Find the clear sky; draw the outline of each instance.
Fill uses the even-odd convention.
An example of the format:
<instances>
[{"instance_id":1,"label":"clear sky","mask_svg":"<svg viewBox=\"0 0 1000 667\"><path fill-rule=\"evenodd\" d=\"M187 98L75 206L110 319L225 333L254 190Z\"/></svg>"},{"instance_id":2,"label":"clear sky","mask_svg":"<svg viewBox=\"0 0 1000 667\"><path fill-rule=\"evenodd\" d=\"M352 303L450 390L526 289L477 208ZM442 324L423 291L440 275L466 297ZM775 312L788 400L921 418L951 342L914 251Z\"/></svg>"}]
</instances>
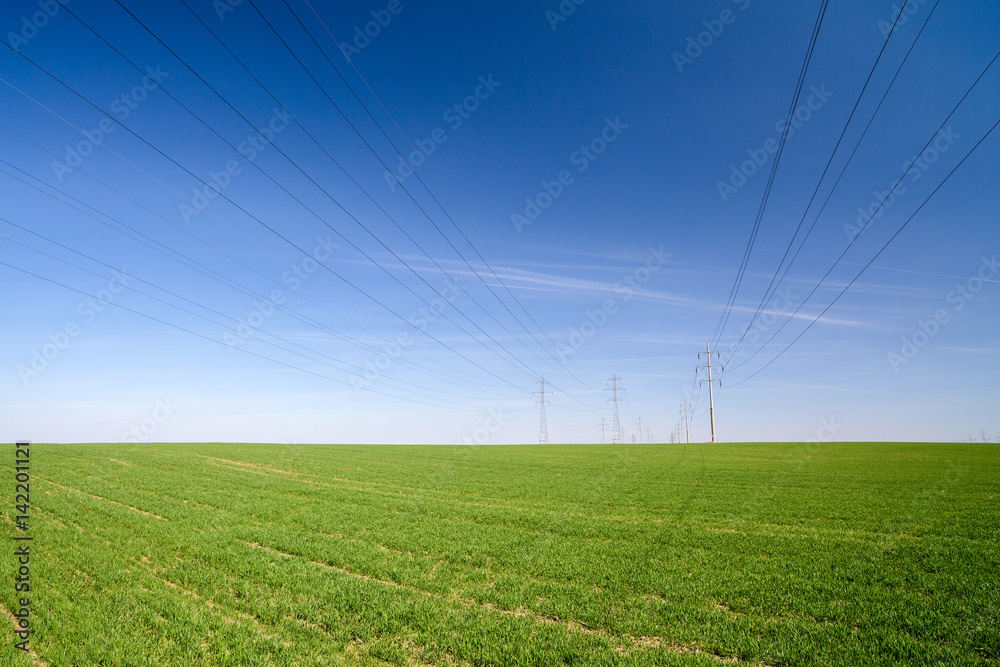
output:
<instances>
[{"instance_id":1,"label":"clear sky","mask_svg":"<svg viewBox=\"0 0 1000 667\"><path fill-rule=\"evenodd\" d=\"M3 284L0 413L4 441L538 442L540 378L545 377L549 442L595 442L612 437L611 376L619 377L621 437L669 441L687 399L692 440L710 439L705 348L712 343L719 440L946 440L1000 432L1000 265L1000 131L987 135L1000 115L999 5L911 0L897 22L894 1L835 0L826 5L797 100L792 104L822 3L527 1L479 3L401 0L343 3L309 0L208 0L53 2L16 0L0 7L0 124L0 280Z\"/></svg>"}]
</instances>

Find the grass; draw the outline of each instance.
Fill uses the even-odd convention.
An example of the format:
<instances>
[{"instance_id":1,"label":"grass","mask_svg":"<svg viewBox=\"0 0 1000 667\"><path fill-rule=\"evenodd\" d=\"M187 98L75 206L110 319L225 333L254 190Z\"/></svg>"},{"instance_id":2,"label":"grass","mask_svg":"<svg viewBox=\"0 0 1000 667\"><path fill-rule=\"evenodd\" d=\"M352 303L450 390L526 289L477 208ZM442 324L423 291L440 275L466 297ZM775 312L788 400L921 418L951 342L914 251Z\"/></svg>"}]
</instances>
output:
<instances>
[{"instance_id":1,"label":"grass","mask_svg":"<svg viewBox=\"0 0 1000 667\"><path fill-rule=\"evenodd\" d=\"M996 665L1000 654L998 574L1000 570L1000 447L974 444L811 444L492 447L388 447L251 445L32 445L32 654L14 650L12 628L4 631L0 664L65 666L324 665ZM0 559L0 604L14 609L12 541ZM13 537L13 474L2 481L6 533Z\"/></svg>"}]
</instances>

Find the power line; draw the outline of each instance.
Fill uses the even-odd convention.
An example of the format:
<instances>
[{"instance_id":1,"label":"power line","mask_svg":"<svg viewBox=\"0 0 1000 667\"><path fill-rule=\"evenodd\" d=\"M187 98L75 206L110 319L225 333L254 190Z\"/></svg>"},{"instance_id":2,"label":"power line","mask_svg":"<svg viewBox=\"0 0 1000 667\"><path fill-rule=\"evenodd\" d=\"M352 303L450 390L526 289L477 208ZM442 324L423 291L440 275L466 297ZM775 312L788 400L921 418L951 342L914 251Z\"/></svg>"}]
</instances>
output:
<instances>
[{"instance_id":1,"label":"power line","mask_svg":"<svg viewBox=\"0 0 1000 667\"><path fill-rule=\"evenodd\" d=\"M558 347L547 331L543 329L497 274L493 268L463 231L423 180L415 168L413 172L418 181L483 264L514 301L535 325L548 339L554 347ZM315 39L302 21L286 0L282 0L286 7L323 57L392 147L397 156L406 161L401 152L384 129L342 74ZM483 283L494 297L536 343L551 356L554 361L574 379L587 386L568 369L563 362L559 359L547 348L535 336L493 291L479 273L456 248L455 249L466 264ZM375 98L411 148L414 148L410 140L354 64L348 59L354 70ZM311 4L306 0L307 5L342 53L344 49L334 37ZM468 218L459 207L459 212L480 238L494 257L496 256ZM429 166L425 166L449 198L454 203L454 199L436 176L430 170ZM596 381L596 379L580 367L573 358L569 358L572 364ZM268 22L255 5L254 8L264 21ZM409 194L404 185L400 183L401 188ZM438 229L439 233L447 240L442 231ZM388 166L383 162L383 166L388 170ZM507 271L509 277L511 272Z\"/></svg>"},{"instance_id":2,"label":"power line","mask_svg":"<svg viewBox=\"0 0 1000 667\"><path fill-rule=\"evenodd\" d=\"M416 329L447 349L493 377L518 390L523 390L515 384L499 376L415 325L403 316L324 263L316 262L319 266L336 277L362 295L410 327ZM309 253L272 227L220 191L220 196L287 244L300 252L304 256L308 257ZM109 118L98 106L47 70L3 42L3 44L33 65L48 76L102 114ZM206 187L210 186L185 167L156 147L122 123L117 124ZM0 76L1 81L37 105L75 129L81 134L89 138L87 132L75 125ZM185 200L184 196L165 183L101 142L95 142L179 196ZM499 355L496 351L486 347L492 352Z\"/></svg>"},{"instance_id":3,"label":"power line","mask_svg":"<svg viewBox=\"0 0 1000 667\"><path fill-rule=\"evenodd\" d=\"M180 300L207 311L232 322L238 326L222 324L186 308L179 306L129 285L123 285L124 288L219 326L223 326L234 332L239 332L238 327L242 322L215 309L196 302L168 289L136 276L132 276L133 279ZM263 335L330 360L329 362L314 358L278 345L251 333L248 336L269 345L317 363L347 371L351 369L364 373L365 368L343 361L334 357L257 328L252 328ZM115 270L115 267L92 256L71 248L48 237L28 229L0 216L0 221L62 248L111 270ZM102 275L12 238L6 238L8 242L15 244L97 277L103 277ZM468 393L460 394L449 392L402 380L391 380L395 383L407 385L428 392L468 398Z\"/></svg>"},{"instance_id":4,"label":"power line","mask_svg":"<svg viewBox=\"0 0 1000 667\"><path fill-rule=\"evenodd\" d=\"M367 259L375 266L426 305L430 306L429 302L418 294L365 252L314 210L277 181L255 161L250 161L252 166L317 219ZM433 291L433 286L392 250L386 244L293 160L276 144L269 142L287 161L301 173L341 210ZM250 121L183 59L119 1L114 0L134 20L248 125L255 131L260 131ZM148 74L72 11L66 9L74 18L145 77L152 80ZM161 85L160 89L199 122L241 156L240 150ZM474 322L456 306L455 310L527 372L532 370L501 343ZM473 336L445 313L441 313L442 317L468 336L475 339L485 347L490 349L483 341ZM479 305L475 298L470 296L473 301ZM502 357L495 350L490 350ZM229 202L233 201L223 195Z\"/></svg>"},{"instance_id":5,"label":"power line","mask_svg":"<svg viewBox=\"0 0 1000 667\"><path fill-rule=\"evenodd\" d=\"M5 266L14 270L96 300L108 305L130 312L150 320L220 345L226 346L225 342L213 338L117 303L86 292L6 262L0 261L0 265ZM253 352L238 346L236 350L244 354L266 360L284 367L347 386L353 386L349 383L320 373L312 371ZM399 396L376 390L368 390L375 393L402 400L434 407L443 407L440 405L406 397ZM469 408L455 405L448 408L469 411L479 411L475 408Z\"/></svg>"},{"instance_id":6,"label":"power line","mask_svg":"<svg viewBox=\"0 0 1000 667\"><path fill-rule=\"evenodd\" d=\"M766 364L748 377L730 386L734 387L748 381L768 367L778 359L808 331L813 325L817 323L828 310L834 305L861 276L864 272L882 253L889 245L906 227L909 223L934 195L969 157L992 133L1000 123L998 120L990 129L948 174L945 178L928 196L914 212L881 248L875 255L841 291L825 309L815 318L811 321L803 331Z\"/></svg>"},{"instance_id":7,"label":"power line","mask_svg":"<svg viewBox=\"0 0 1000 667\"><path fill-rule=\"evenodd\" d=\"M7 176L45 195L111 229L168 257L230 288L256 299L269 301L267 296L246 287L197 261L173 250L124 222L93 207L64 191L54 188L58 193L103 216L129 231L125 231L87 211L64 200L4 170L0 169ZM247 269L279 288L285 286L214 245L196 236L187 230L97 178L78 166L78 171L99 184L174 227L192 238ZM381 354L379 349L340 332L279 303L274 303L275 309L348 343L375 354ZM307 302L381 340L388 344L392 342L354 322L349 320L304 295L292 292ZM463 378L424 367L404 359L398 360L405 365L429 374L447 378L464 384ZM63 159L0 122L0 126L27 141L40 150L65 163ZM36 177L0 158L0 162L41 183ZM445 368L449 367L413 349L413 354Z\"/></svg>"},{"instance_id":8,"label":"power line","mask_svg":"<svg viewBox=\"0 0 1000 667\"><path fill-rule=\"evenodd\" d=\"M351 120L347 116L337 103L333 99L322 84L319 82L286 41L262 13L253 1L249 0L250 5L265 24L299 65L341 117L345 120L354 132L362 141L371 153L386 170L390 170L389 167L370 143ZM424 208L408 190L402 183L400 188L406 193L408 197L444 240L455 252L475 275L486 285L487 289L501 304L506 309L510 312L509 308L496 295L489 287L476 270L468 260L447 236ZM482 310L501 326L514 339L524 344L522 340L515 336L486 309L480 304L476 302ZM306 33L341 79L343 79L339 71L333 64L312 37L311 33L306 30ZM512 358L520 364L520 360L507 350L504 346L487 334L495 344L499 346L510 354ZM545 348L557 363L568 373L575 378L570 370L565 367L550 351ZM298 23L302 25L297 16L293 11L293 15ZM526 348L533 354L537 354L525 345ZM379 126L380 131L385 134L384 130ZM439 266L443 272L444 269ZM115 1L120 3L119 0Z\"/></svg>"},{"instance_id":9,"label":"power line","mask_svg":"<svg viewBox=\"0 0 1000 667\"><path fill-rule=\"evenodd\" d=\"M367 189L359 183L323 145L293 116L292 120L326 156L407 239L445 275L454 280L453 276L391 215L375 199ZM416 277L428 287L433 288L424 278L355 216L349 212L320 185L278 147L272 143L278 151L368 234ZM254 80L275 103L284 108L284 104L268 88L191 8L186 2L182 0L189 12L206 30ZM199 75L172 49L166 44L147 26L117 0L115 1L155 39L196 76L224 102L251 126L253 125L203 78ZM498 324L513 339L524 344L511 332L487 309L470 293L470 298L475 305ZM485 335L515 358L509 351L468 317L460 308L455 308L457 312ZM526 349L541 360L537 353L525 344ZM378 264L355 246L350 244L375 264ZM350 120L341 112L344 119L354 127ZM304 70L306 66L299 61ZM443 316L454 324L449 317ZM281 40L287 49L289 46Z\"/></svg>"},{"instance_id":10,"label":"power line","mask_svg":"<svg viewBox=\"0 0 1000 667\"><path fill-rule=\"evenodd\" d=\"M849 127L879 63L892 36L895 31L896 24L904 12L900 12L897 16L885 39L873 65L870 70L862 89L856 100L849 116L828 159L823 171L809 200L806 206L795 230L774 273L768 286L765 290L762 298L750 320L749 326L743 331L737 343L733 346L734 354L736 350L742 342L756 319L760 314L766 302L772 293L770 288L774 286L776 291L780 283L775 286L775 279L780 271L793 245L796 238L804 223L810 209ZM924 24L928 21L939 3L935 3ZM914 41L914 45L921 34L918 33L917 37ZM872 117L879 111L877 107ZM832 196L833 189L829 192ZM847 162L844 167L846 170ZM923 28L920 29L922 34Z\"/></svg>"},{"instance_id":11,"label":"power line","mask_svg":"<svg viewBox=\"0 0 1000 667\"><path fill-rule=\"evenodd\" d=\"M735 370L743 366L759 354L784 328L805 305L829 276L861 235L859 234L850 240L846 248L834 262L829 269L796 309L768 339L762 346L747 358L743 360L731 370ZM919 155L924 152L936 138L941 130L958 109L968 96L972 92L994 63L1000 56L1000 51L998 51L991 61L986 66L962 97L936 129L928 140L918 152ZM890 189L890 192L895 190L906 174L904 172L896 181ZM887 198L880 202L878 207L872 215L874 217L885 205ZM954 171L954 169L936 189L935 187L934 193L941 186ZM959 164L960 166L971 153L971 150ZM909 222L909 218L904 226ZM980 145L977 142L976 146ZM774 361L772 360L768 365Z\"/></svg>"},{"instance_id":12,"label":"power line","mask_svg":"<svg viewBox=\"0 0 1000 667\"><path fill-rule=\"evenodd\" d=\"M790 123L786 122L781 135L774 160L746 249L726 306L711 340L716 343L723 332L737 297L762 220L787 138ZM815 48L818 36L825 14L829 0L823 0L814 27L805 59L801 68L795 91L786 118L790 119L795 111L808 68Z\"/></svg>"}]
</instances>

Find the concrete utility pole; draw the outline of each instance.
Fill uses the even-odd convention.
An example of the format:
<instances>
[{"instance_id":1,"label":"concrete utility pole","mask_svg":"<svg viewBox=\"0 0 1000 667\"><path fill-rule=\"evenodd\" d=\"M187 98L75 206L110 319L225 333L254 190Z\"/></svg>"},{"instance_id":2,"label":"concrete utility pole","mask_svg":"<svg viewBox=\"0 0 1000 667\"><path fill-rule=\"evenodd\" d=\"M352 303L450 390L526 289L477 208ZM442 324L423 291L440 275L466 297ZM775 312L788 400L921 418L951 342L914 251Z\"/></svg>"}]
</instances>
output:
<instances>
[{"instance_id":1,"label":"concrete utility pole","mask_svg":"<svg viewBox=\"0 0 1000 667\"><path fill-rule=\"evenodd\" d=\"M545 395L552 392L546 391L544 378L539 380L540 388L539 392L534 392L540 394L540 421L539 444L548 444L547 424L546 415L546 404Z\"/></svg>"},{"instance_id":2,"label":"concrete utility pole","mask_svg":"<svg viewBox=\"0 0 1000 667\"><path fill-rule=\"evenodd\" d=\"M696 366L696 373L701 368L708 368L708 377L707 381L709 385L710 399L710 415L712 439L713 444L717 442L716 435L714 409L714 405L713 382L711 358L712 354L710 350L710 342L706 347L707 364L704 366ZM725 371L721 364L717 366L721 371ZM719 355L717 351L715 354L718 359ZM700 358L700 352L698 356Z\"/></svg>"},{"instance_id":3,"label":"concrete utility pole","mask_svg":"<svg viewBox=\"0 0 1000 667\"><path fill-rule=\"evenodd\" d=\"M611 392L612 416L612 444L623 444L623 438L619 419L618 404L620 400L618 397L619 383L620 379L614 374L608 381L611 382L611 388L607 390Z\"/></svg>"}]
</instances>

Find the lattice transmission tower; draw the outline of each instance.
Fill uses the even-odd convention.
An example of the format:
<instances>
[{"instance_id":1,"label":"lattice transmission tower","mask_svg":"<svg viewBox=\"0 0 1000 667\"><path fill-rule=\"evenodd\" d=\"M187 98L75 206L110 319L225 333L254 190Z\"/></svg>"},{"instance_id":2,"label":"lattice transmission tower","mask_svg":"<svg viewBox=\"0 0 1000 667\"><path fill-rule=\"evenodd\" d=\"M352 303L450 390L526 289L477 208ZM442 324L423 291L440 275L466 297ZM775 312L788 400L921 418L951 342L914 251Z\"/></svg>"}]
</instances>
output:
<instances>
[{"instance_id":1,"label":"lattice transmission tower","mask_svg":"<svg viewBox=\"0 0 1000 667\"><path fill-rule=\"evenodd\" d=\"M612 444L623 444L623 437L619 417L618 403L622 400L618 396L619 390L624 391L620 386L620 379L614 374L608 381L611 383L611 387L605 391L610 392L611 396L610 400L612 408Z\"/></svg>"},{"instance_id":2,"label":"lattice transmission tower","mask_svg":"<svg viewBox=\"0 0 1000 667\"><path fill-rule=\"evenodd\" d=\"M546 407L546 402L545 395L552 392L545 390L545 381L542 377L539 382L540 387L539 392L534 392L540 395L540 419L539 444L548 444L549 442L547 430Z\"/></svg>"}]
</instances>

